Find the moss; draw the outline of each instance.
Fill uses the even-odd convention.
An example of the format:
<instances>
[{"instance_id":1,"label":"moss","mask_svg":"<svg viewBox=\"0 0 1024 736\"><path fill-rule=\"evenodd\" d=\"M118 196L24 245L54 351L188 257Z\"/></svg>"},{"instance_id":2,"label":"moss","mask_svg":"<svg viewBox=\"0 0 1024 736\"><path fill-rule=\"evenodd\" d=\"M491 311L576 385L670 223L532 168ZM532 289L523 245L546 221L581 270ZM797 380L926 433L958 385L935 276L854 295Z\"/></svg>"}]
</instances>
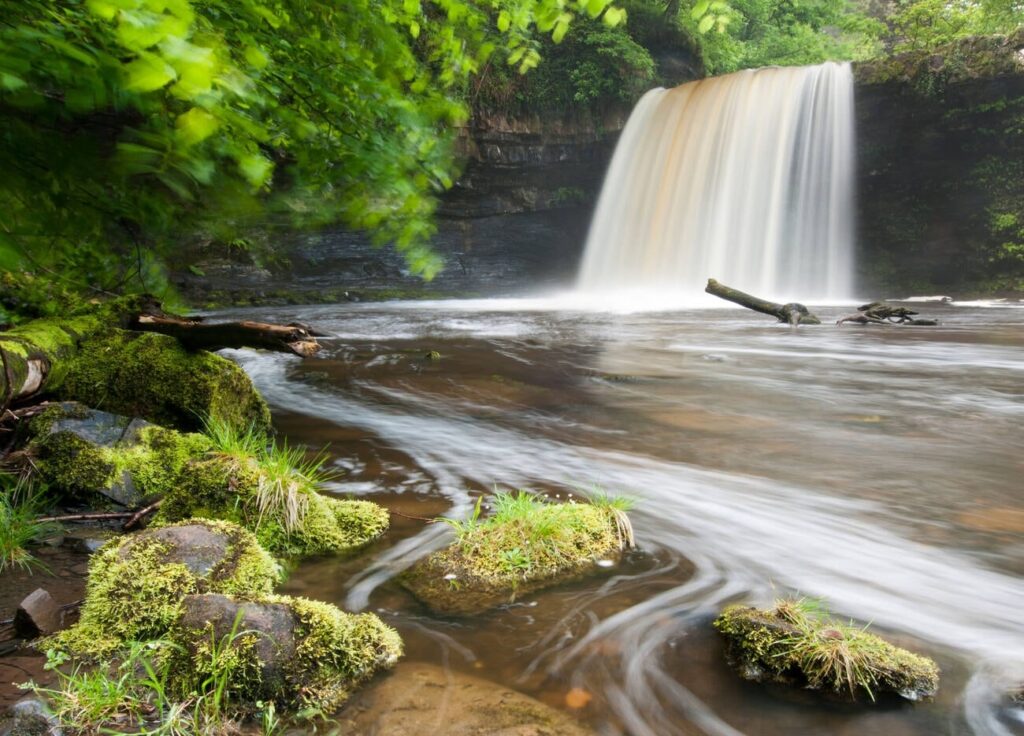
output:
<instances>
[{"instance_id":1,"label":"moss","mask_svg":"<svg viewBox=\"0 0 1024 736\"><path fill-rule=\"evenodd\" d=\"M746 679L800 686L851 699L866 695L872 699L880 692L892 692L911 700L933 697L938 688L939 669L933 661L897 647L862 629L834 620L816 604L805 599L798 601L781 601L771 610L760 610L740 605L726 607L713 624L725 638L727 657L734 668Z\"/></svg>"},{"instance_id":2,"label":"moss","mask_svg":"<svg viewBox=\"0 0 1024 736\"><path fill-rule=\"evenodd\" d=\"M98 409L124 415L141 417L159 424L185 429L199 429L204 417L213 417L241 428L252 426L263 430L270 426L269 409L243 370L227 359L206 351L187 352L174 338L154 333L137 333L116 329L110 329L85 339L76 354L66 362L66 374L56 390L58 397L79 401Z\"/></svg>"},{"instance_id":3,"label":"moss","mask_svg":"<svg viewBox=\"0 0 1024 736\"><path fill-rule=\"evenodd\" d=\"M494 516L486 520L455 523L460 537L456 543L421 560L399 579L403 585L435 611L450 614L472 614L515 600L518 596L560 582L577 578L595 570L599 560L617 560L622 550L633 542L624 513L610 504L554 503L539 501L525 493L496 495L495 503L500 507Z\"/></svg>"},{"instance_id":4,"label":"moss","mask_svg":"<svg viewBox=\"0 0 1024 736\"><path fill-rule=\"evenodd\" d=\"M171 521L191 517L218 518L236 522L253 531L261 543L275 553L286 555L338 554L353 552L379 536L389 527L388 511L372 502L337 499L319 494L313 485L299 480L294 490L302 499L303 511L295 528L289 529L279 511L261 512L259 498L262 484L268 483L266 473L255 459L216 455L190 463L173 488L169 488L158 515L158 520Z\"/></svg>"},{"instance_id":5,"label":"moss","mask_svg":"<svg viewBox=\"0 0 1024 736\"><path fill-rule=\"evenodd\" d=\"M110 656L126 641L163 638L179 616L182 599L189 594L208 592L242 595L269 594L280 577L280 567L249 532L233 524L207 520L191 520L182 523L113 540L102 547L91 559L85 599L79 623L43 641L43 647L65 651L73 656L100 659ZM174 528L186 535L195 528L205 529L224 543L203 559L201 551L191 546L189 535L176 544Z\"/></svg>"},{"instance_id":6,"label":"moss","mask_svg":"<svg viewBox=\"0 0 1024 736\"><path fill-rule=\"evenodd\" d=\"M300 598L270 595L245 600L208 596L193 597L186 605L186 612L170 635L177 646L178 659L172 668L176 688L183 693L194 691L198 683L224 678L231 697L237 702L274 701L285 708L330 713L342 705L356 687L378 671L392 666L403 653L400 636L373 614L347 614L333 605Z\"/></svg>"},{"instance_id":7,"label":"moss","mask_svg":"<svg viewBox=\"0 0 1024 736\"><path fill-rule=\"evenodd\" d=\"M397 632L373 614L347 614L330 604L299 598L288 599L299 621L296 656L289 673L289 680L302 687L301 693L306 705L315 707L326 712L337 709L348 697L353 688L373 675L378 669L391 667L402 654L402 642Z\"/></svg>"},{"instance_id":8,"label":"moss","mask_svg":"<svg viewBox=\"0 0 1024 736\"><path fill-rule=\"evenodd\" d=\"M212 447L210 440L203 435L179 432L152 425L142 427L127 441L111 445L98 444L83 438L70 429L63 431L53 431L55 421L74 417L75 405L64 404L48 410L33 420L31 430L36 437L31 446L38 459L36 464L41 478L51 487L86 501L95 502L97 492L109 494L109 489L130 484L135 500L163 496L177 486L181 474L187 463L209 452Z\"/></svg>"}]
</instances>

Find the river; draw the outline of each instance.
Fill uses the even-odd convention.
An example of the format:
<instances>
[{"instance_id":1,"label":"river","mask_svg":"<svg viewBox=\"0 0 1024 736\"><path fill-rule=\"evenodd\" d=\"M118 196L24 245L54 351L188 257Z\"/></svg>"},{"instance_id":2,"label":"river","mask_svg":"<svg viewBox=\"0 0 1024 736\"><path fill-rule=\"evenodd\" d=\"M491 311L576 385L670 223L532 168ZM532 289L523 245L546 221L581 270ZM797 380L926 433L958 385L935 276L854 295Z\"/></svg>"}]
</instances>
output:
<instances>
[{"instance_id":1,"label":"river","mask_svg":"<svg viewBox=\"0 0 1024 736\"><path fill-rule=\"evenodd\" d=\"M366 303L222 312L279 322L302 321L328 334L321 355L303 362L283 355L233 352L270 402L278 431L292 443L326 448L337 476L326 491L374 500L397 512L390 533L357 558L307 560L293 572L283 591L378 613L406 639L407 659L431 662L501 682L561 708L574 687L593 696L575 715L600 733L663 736L675 734L1024 734L1023 712L1005 707L1000 688L1024 678L1024 309L1016 305L920 305L943 324L929 328L828 326L851 308L818 307L827 326L791 329L752 312L728 308L596 311L562 299L498 300ZM445 542L449 527L412 518L468 514L476 495L496 487L585 496L594 486L637 499L632 516L640 549L604 576L557 588L475 619L432 617L391 580L398 572ZM766 605L783 595L820 596L837 615L868 624L895 642L937 659L944 673L940 693L932 703L849 706L742 682L726 666L710 622L723 603L740 601Z\"/></svg>"}]
</instances>

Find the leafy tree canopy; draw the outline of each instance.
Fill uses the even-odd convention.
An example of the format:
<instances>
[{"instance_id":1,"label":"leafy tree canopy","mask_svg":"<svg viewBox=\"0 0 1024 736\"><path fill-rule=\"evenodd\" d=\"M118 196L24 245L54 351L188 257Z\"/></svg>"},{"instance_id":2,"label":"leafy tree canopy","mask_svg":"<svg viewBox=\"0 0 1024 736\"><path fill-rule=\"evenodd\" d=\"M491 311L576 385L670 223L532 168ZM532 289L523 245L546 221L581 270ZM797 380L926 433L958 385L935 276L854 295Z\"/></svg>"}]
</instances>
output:
<instances>
[{"instance_id":1,"label":"leafy tree canopy","mask_svg":"<svg viewBox=\"0 0 1024 736\"><path fill-rule=\"evenodd\" d=\"M436 194L451 184L454 174L451 147L454 128L465 120L464 87L498 49L505 61L523 73L539 63L539 35L560 41L577 15L598 19L609 28L621 23L624 11L602 0L0 0L0 207L0 269L13 273L25 269L96 289L154 288L160 278L160 258L174 242L198 231L226 241L248 217L273 215L295 226L336 222L369 230L404 253L412 270L430 277L440 265L427 246Z\"/></svg>"}]
</instances>

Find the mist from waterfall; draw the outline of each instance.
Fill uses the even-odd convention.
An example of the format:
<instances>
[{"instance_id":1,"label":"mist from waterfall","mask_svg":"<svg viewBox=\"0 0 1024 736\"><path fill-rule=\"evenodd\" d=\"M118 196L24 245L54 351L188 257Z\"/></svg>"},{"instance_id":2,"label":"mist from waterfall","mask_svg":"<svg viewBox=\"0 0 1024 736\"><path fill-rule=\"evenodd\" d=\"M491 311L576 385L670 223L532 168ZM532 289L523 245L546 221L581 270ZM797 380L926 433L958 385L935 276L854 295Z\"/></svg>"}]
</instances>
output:
<instances>
[{"instance_id":1,"label":"mist from waterfall","mask_svg":"<svg viewBox=\"0 0 1024 736\"><path fill-rule=\"evenodd\" d=\"M849 64L827 63L815 66L749 70L649 92L637 103L618 144L591 225L577 289L607 295L622 292L669 294L685 298L701 294L708 277L767 298L813 300L851 298L853 287L854 129L852 75Z\"/></svg>"}]
</instances>

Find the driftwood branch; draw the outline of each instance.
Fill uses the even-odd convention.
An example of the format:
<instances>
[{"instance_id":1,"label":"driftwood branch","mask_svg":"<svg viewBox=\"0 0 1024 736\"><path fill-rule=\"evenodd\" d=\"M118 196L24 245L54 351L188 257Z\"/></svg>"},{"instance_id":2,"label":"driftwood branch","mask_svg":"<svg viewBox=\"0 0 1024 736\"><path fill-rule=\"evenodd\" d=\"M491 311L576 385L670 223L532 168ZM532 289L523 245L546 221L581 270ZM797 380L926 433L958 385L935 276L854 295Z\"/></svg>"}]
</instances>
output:
<instances>
[{"instance_id":1,"label":"driftwood branch","mask_svg":"<svg viewBox=\"0 0 1024 736\"><path fill-rule=\"evenodd\" d=\"M849 322L864 325L878 324L883 325L895 325L934 326L939 323L935 320L914 318L918 313L907 308L888 305L881 302L874 302L858 307L858 312L839 319L835 324L840 325Z\"/></svg>"},{"instance_id":2,"label":"driftwood branch","mask_svg":"<svg viewBox=\"0 0 1024 736\"><path fill-rule=\"evenodd\" d=\"M157 510L161 505L163 500L162 498L135 512L122 526L122 531L129 531L139 524L142 519Z\"/></svg>"},{"instance_id":3,"label":"driftwood branch","mask_svg":"<svg viewBox=\"0 0 1024 736\"><path fill-rule=\"evenodd\" d=\"M313 355L320 347L315 336L309 328L297 324L281 325L249 321L218 323L207 323L199 320L165 315L139 314L129 320L128 327L133 330L156 332L174 337L189 350L251 347L291 353L305 358Z\"/></svg>"},{"instance_id":4,"label":"driftwood branch","mask_svg":"<svg viewBox=\"0 0 1024 736\"><path fill-rule=\"evenodd\" d=\"M721 284L714 279L709 278L705 292L752 310L775 317L778 321L795 325L802 324L817 325L821 324L820 320L803 305L798 303L779 304L762 299Z\"/></svg>"},{"instance_id":5,"label":"driftwood branch","mask_svg":"<svg viewBox=\"0 0 1024 736\"><path fill-rule=\"evenodd\" d=\"M199 319L167 314L153 297L130 297L113 303L97 305L94 311L70 317L41 319L0 333L0 414L9 406L23 404L52 388L52 378L63 372L54 368L75 355L82 344L114 327L140 331L158 332L175 338L188 350L251 347L279 351L307 357L318 351L317 333L307 326L299 324L280 325L249 321L218 323L207 323Z\"/></svg>"}]
</instances>

